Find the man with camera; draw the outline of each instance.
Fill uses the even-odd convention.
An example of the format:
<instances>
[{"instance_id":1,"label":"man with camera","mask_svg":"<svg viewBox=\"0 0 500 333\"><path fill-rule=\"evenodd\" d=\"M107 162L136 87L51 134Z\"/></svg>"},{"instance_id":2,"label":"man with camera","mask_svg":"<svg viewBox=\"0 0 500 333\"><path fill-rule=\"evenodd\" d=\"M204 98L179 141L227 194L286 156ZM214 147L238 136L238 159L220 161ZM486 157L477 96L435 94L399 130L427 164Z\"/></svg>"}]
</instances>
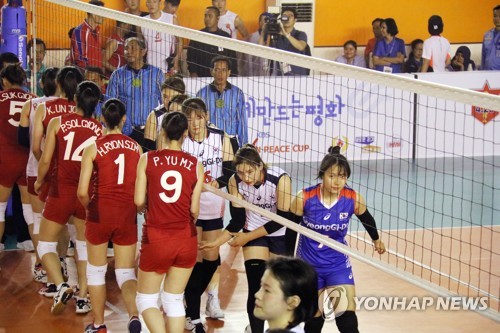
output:
<instances>
[{"instance_id":1,"label":"man with camera","mask_svg":"<svg viewBox=\"0 0 500 333\"><path fill-rule=\"evenodd\" d=\"M278 49L301 54L307 54L308 47L307 42L307 36L305 32L297 30L294 28L297 18L297 12L294 8L288 7L284 7L281 13L281 17L273 16L267 19L263 27L263 32L260 37L259 44L273 47ZM275 61L270 61L269 68L269 75L273 76L290 75L308 75L310 70L297 66Z\"/></svg>"}]
</instances>

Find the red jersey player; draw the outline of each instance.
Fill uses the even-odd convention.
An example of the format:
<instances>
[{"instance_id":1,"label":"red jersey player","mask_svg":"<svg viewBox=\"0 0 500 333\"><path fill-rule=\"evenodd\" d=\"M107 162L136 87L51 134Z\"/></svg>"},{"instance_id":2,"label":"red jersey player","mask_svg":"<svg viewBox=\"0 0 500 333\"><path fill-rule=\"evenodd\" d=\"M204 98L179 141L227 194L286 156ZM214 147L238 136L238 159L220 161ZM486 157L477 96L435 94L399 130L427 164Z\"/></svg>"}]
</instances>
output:
<instances>
[{"instance_id":1,"label":"red jersey player","mask_svg":"<svg viewBox=\"0 0 500 333\"><path fill-rule=\"evenodd\" d=\"M151 332L166 332L163 316L159 309L160 286L164 279L164 289L161 293L161 302L168 318L169 333L184 332L185 311L183 301L183 294L197 256L197 240L195 223L199 213L200 197L204 179L203 165L195 157L182 151L182 143L187 136L188 121L185 115L179 112L167 113L161 124L166 137L167 148L160 151L151 151L142 155L138 167L134 200L140 212L146 209L146 220L144 227L139 265L138 286L136 301L138 309L143 316L147 326Z\"/></svg>"},{"instance_id":2,"label":"red jersey player","mask_svg":"<svg viewBox=\"0 0 500 333\"><path fill-rule=\"evenodd\" d=\"M35 185L35 190L39 192L53 158L55 159L55 167L51 178L49 192L46 202L41 223L38 249L38 253L47 272L57 286L57 291L51 311L55 314L59 314L64 310L66 302L72 297L73 291L64 281L60 268L56 250L58 237L71 216L77 232L76 250L78 255L77 265L80 294L86 296L87 292L86 268L87 252L84 231L85 210L77 199L77 190L79 179L83 149L94 142L102 133L102 125L96 120L91 118L101 96L100 88L94 83L89 81L84 81L78 85L76 92L76 113L70 114L52 119L47 129L45 145L38 167L38 175ZM90 304L87 298L76 298L77 313L86 313L90 311Z\"/></svg>"},{"instance_id":3,"label":"red jersey player","mask_svg":"<svg viewBox=\"0 0 500 333\"><path fill-rule=\"evenodd\" d=\"M5 90L0 93L0 122L2 126L0 133L0 232L0 239L3 235L5 226L5 213L8 199L10 196L14 185L18 184L21 195L21 200L23 204L23 214L29 224L32 220L32 212L26 208L30 207L27 190L26 175L26 168L29 152L28 148L18 144L18 138L17 134L20 118L22 108L25 102L35 96L29 93L25 92L22 88L23 83L26 79L26 72L18 65L10 64L0 72L0 77Z\"/></svg>"},{"instance_id":4,"label":"red jersey player","mask_svg":"<svg viewBox=\"0 0 500 333\"><path fill-rule=\"evenodd\" d=\"M137 286L135 271L135 264L137 237L136 210L134 203L134 192L137 166L142 150L136 141L121 133L125 119L126 109L124 104L118 99L109 99L104 104L102 113L107 130L106 135L96 140L95 144L89 146L84 150L78 190L78 197L83 206L87 208L86 226L85 233L88 253L87 276L92 307L94 322L87 326L86 332L100 332L106 329L104 322L104 311L106 296L105 276L107 268L107 258L106 254L108 241L112 241L114 245L116 279L121 290L130 318L128 326L130 332L141 332L141 326L135 301ZM89 184L94 174L94 189L89 191Z\"/></svg>"}]
</instances>

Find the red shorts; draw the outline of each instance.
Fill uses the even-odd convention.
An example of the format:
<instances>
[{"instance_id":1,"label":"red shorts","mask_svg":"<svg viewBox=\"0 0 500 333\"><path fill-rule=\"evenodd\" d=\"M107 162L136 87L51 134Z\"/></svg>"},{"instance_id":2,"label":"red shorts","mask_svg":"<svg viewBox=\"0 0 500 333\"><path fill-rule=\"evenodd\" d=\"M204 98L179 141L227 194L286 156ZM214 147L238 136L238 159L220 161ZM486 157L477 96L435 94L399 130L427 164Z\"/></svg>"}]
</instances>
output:
<instances>
[{"instance_id":1,"label":"red shorts","mask_svg":"<svg viewBox=\"0 0 500 333\"><path fill-rule=\"evenodd\" d=\"M118 202L110 200L99 199L99 200L91 200L87 209L86 221L102 224L129 225L136 225L137 211L133 199L128 203Z\"/></svg>"},{"instance_id":2,"label":"red shorts","mask_svg":"<svg viewBox=\"0 0 500 333\"><path fill-rule=\"evenodd\" d=\"M35 191L34 187L34 183L36 182L37 177L32 177L28 176L27 179L27 189L29 194L36 196L38 196L38 195Z\"/></svg>"},{"instance_id":3,"label":"red shorts","mask_svg":"<svg viewBox=\"0 0 500 333\"><path fill-rule=\"evenodd\" d=\"M35 196L38 196L39 200L43 202L45 202L47 198L50 186L50 182L45 181L42 185L41 188L39 195L35 192L34 185L36 181L37 177L33 177L29 176L27 178L27 185L28 193Z\"/></svg>"},{"instance_id":4,"label":"red shorts","mask_svg":"<svg viewBox=\"0 0 500 333\"><path fill-rule=\"evenodd\" d=\"M143 236L143 241L141 246L139 264L139 268L146 272L155 272L161 274L167 273L171 267L186 268L191 268L195 266L197 255L197 240L196 233L193 237L191 229L187 229L180 232L176 230L174 235L172 235L174 232L170 230L163 230L159 232L153 232L156 234L162 233L165 237L159 237L152 242L151 232L144 228Z\"/></svg>"},{"instance_id":5,"label":"red shorts","mask_svg":"<svg viewBox=\"0 0 500 333\"><path fill-rule=\"evenodd\" d=\"M26 169L28 158L28 154L24 151L19 151L7 149L3 150L2 151L0 146L0 185L8 188L12 188L16 184L23 186L27 185L26 173Z\"/></svg>"},{"instance_id":6,"label":"red shorts","mask_svg":"<svg viewBox=\"0 0 500 333\"><path fill-rule=\"evenodd\" d=\"M128 224L102 223L97 223L86 221L85 236L87 241L94 245L106 243L111 240L115 244L122 246L127 246L132 245L137 243L137 224Z\"/></svg>"},{"instance_id":7,"label":"red shorts","mask_svg":"<svg viewBox=\"0 0 500 333\"><path fill-rule=\"evenodd\" d=\"M43 212L43 217L49 220L63 225L67 223L70 217L72 216L85 221L86 213L84 208L79 201L76 194L77 192L77 187L70 189L66 189L63 191L59 191L59 195L57 197L50 195L46 198L45 205Z\"/></svg>"}]
</instances>

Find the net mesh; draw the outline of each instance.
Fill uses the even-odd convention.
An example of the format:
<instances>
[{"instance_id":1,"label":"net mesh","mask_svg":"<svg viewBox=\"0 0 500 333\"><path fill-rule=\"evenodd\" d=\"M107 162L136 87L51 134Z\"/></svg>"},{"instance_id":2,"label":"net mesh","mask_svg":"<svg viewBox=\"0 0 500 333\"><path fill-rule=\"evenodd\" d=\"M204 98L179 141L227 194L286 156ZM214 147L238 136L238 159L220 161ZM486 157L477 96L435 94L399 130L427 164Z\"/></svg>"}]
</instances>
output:
<instances>
[{"instance_id":1,"label":"net mesh","mask_svg":"<svg viewBox=\"0 0 500 333\"><path fill-rule=\"evenodd\" d=\"M273 61L309 68L311 74L307 76L240 76L235 68L229 82L244 92L244 104L239 106L248 117L248 141L256 146L267 163L280 166L291 175L294 192L316 183L319 163L331 145L339 145L351 164L352 175L347 184L363 194L381 232L381 236L389 251L388 255L375 255L369 237L358 222L350 223L349 247L321 238L321 242L347 254L441 295L479 296L488 298L489 309L482 312L498 321L500 278L497 265L500 261L500 227L498 169L500 151L499 124L494 117L500 108L500 97L442 84L426 75L395 75L377 72L200 32L70 0L49 1L31 3L33 15L31 34L46 41L50 50L45 61L48 65L63 67L69 44L68 30L82 22L88 12L105 17L101 30L102 46L106 43L117 21L184 39L185 49L189 40L210 45L213 52L203 54L207 58L224 53L246 70L250 68L265 69ZM197 60L188 64L184 51L178 71L185 75L186 93L194 97L200 89L214 80L210 77L189 77L188 67L199 66L206 71L207 59ZM313 232L262 210L261 213L312 238L319 236ZM245 208L259 211L258 207L241 202ZM214 191L230 200L237 200L222 192ZM160 57L167 59L170 52ZM59 18L56 25L53 16Z\"/></svg>"}]
</instances>

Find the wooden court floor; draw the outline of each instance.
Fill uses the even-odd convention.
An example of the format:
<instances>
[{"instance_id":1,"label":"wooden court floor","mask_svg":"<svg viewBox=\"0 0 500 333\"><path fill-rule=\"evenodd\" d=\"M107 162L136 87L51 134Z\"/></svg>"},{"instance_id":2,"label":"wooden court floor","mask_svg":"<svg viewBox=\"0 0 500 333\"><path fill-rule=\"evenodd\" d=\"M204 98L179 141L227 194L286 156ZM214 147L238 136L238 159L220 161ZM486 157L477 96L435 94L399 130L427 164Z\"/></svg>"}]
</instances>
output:
<instances>
[{"instance_id":1,"label":"wooden court floor","mask_svg":"<svg viewBox=\"0 0 500 333\"><path fill-rule=\"evenodd\" d=\"M83 332L85 325L93 321L90 314L82 316L74 313L74 303L70 301L65 313L59 316L50 315L51 300L38 294L39 284L32 281L31 274L33 254L17 250L0 252L0 333L36 333ZM358 314L360 332L404 332L408 333L437 332L500 332L500 324L475 312L467 311L439 311L428 307L425 311L390 311L380 310L370 311L361 309ZM221 249L222 260L220 291L221 305L227 316L222 320L207 320L207 332L243 332L247 322L245 306L247 287L241 251L223 245ZM432 296L426 291L355 260L352 260L358 295L371 296L385 295L396 296ZM116 333L125 332L128 319L112 270L114 266L112 257L106 279L108 283L108 300L106 312L106 322L109 332ZM322 332L338 332L334 322L327 322ZM71 277L75 276L74 262L72 258L68 258Z\"/></svg>"}]
</instances>

